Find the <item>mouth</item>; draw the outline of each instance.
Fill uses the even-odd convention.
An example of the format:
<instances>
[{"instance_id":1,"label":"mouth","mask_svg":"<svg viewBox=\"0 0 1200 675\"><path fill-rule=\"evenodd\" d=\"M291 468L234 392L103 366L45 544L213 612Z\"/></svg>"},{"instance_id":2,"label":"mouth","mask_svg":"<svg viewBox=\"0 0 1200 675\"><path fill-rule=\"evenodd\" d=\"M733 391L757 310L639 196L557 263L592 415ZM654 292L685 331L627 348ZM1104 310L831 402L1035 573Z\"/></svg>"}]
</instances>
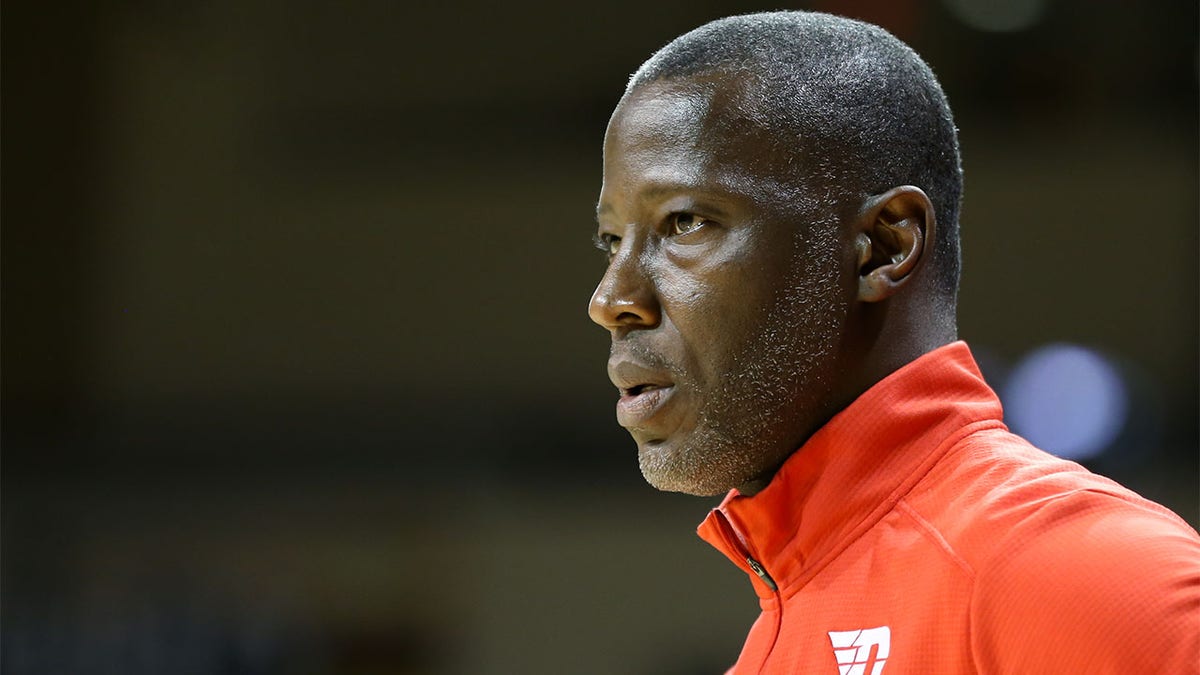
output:
<instances>
[{"instance_id":1,"label":"mouth","mask_svg":"<svg viewBox=\"0 0 1200 675\"><path fill-rule=\"evenodd\" d=\"M648 430L655 422L651 419L658 416L672 398L676 388L674 379L666 367L655 359L645 358L636 360L615 354L607 366L610 379L621 395L616 405L616 415L619 424L628 430Z\"/></svg>"},{"instance_id":2,"label":"mouth","mask_svg":"<svg viewBox=\"0 0 1200 675\"><path fill-rule=\"evenodd\" d=\"M629 430L642 429L657 415L670 399L674 389L674 385L664 385L647 383L620 389L621 396L616 405L616 411L619 424Z\"/></svg>"},{"instance_id":3,"label":"mouth","mask_svg":"<svg viewBox=\"0 0 1200 675\"><path fill-rule=\"evenodd\" d=\"M663 385L648 383L635 385L627 388L619 388L620 393L622 398L639 396L643 393L654 390L667 388L671 385Z\"/></svg>"}]
</instances>

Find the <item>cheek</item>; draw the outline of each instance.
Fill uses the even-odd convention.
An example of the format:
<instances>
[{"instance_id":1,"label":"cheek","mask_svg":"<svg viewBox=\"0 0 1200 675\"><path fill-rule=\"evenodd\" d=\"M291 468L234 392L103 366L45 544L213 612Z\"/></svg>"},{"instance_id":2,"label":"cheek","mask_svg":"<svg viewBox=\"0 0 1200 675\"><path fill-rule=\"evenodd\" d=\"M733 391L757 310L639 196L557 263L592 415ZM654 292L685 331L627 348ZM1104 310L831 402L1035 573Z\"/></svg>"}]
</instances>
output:
<instances>
[{"instance_id":1,"label":"cheek","mask_svg":"<svg viewBox=\"0 0 1200 675\"><path fill-rule=\"evenodd\" d=\"M665 316L677 333L691 371L705 374L705 379L718 378L736 366L737 357L745 350L747 341L763 334L767 318L789 282L794 246L790 238L778 233L774 238L758 224L728 233L719 243L704 249L688 248L688 256L667 254L658 258L659 265L654 275Z\"/></svg>"},{"instance_id":2,"label":"cheek","mask_svg":"<svg viewBox=\"0 0 1200 675\"><path fill-rule=\"evenodd\" d=\"M727 262L719 266L705 266L701 269L675 270L659 285L664 313L678 334L693 369L711 375L725 372L734 358L742 349L747 340L761 332L766 317L775 301L778 283L784 278L765 266Z\"/></svg>"},{"instance_id":3,"label":"cheek","mask_svg":"<svg viewBox=\"0 0 1200 675\"><path fill-rule=\"evenodd\" d=\"M690 311L719 311L723 317L735 316L762 303L785 278L786 263L791 257L790 250L774 246L756 227L728 232L710 246L671 249L666 247L659 283L666 301Z\"/></svg>"}]
</instances>

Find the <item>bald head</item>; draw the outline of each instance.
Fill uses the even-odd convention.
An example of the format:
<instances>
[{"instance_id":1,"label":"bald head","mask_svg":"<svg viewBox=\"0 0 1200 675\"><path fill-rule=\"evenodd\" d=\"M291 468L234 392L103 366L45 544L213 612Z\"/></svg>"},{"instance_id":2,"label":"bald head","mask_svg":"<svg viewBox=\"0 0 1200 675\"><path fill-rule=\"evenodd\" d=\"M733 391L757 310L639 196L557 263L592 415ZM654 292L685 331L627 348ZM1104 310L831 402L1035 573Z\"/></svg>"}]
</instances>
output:
<instances>
[{"instance_id":1,"label":"bald head","mask_svg":"<svg viewBox=\"0 0 1200 675\"><path fill-rule=\"evenodd\" d=\"M960 186L957 145L949 111L933 75L911 50L879 28L826 15L790 12L726 18L685 34L660 51L635 74L609 122L604 149L604 178L597 210L597 240L608 262L589 306L589 316L611 334L609 377L621 392L617 418L637 442L643 475L659 488L714 495L734 487L749 495L768 483L778 467L826 421L886 375L955 337L954 306L958 270L956 223Z\"/></svg>"},{"instance_id":2,"label":"bald head","mask_svg":"<svg viewBox=\"0 0 1200 675\"><path fill-rule=\"evenodd\" d=\"M963 187L956 129L945 96L931 70L911 48L877 26L826 14L793 11L742 15L714 21L677 38L645 62L630 80L625 96L649 84L676 81L711 90L722 107L723 132L770 136L771 157L761 159L776 168L777 178L815 201L813 208L840 213L856 208L865 198L902 185L916 185L928 195L936 215L938 235L932 252L930 289L952 313L959 277L958 211Z\"/></svg>"}]
</instances>

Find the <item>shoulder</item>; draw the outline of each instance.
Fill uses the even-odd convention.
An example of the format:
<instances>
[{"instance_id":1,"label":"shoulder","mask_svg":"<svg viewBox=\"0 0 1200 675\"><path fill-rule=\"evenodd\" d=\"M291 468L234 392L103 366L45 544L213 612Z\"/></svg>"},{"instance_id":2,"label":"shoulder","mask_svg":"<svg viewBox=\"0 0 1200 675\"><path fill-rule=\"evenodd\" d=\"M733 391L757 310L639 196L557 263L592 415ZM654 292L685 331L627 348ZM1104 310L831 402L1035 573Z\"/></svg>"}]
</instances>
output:
<instances>
[{"instance_id":1,"label":"shoulder","mask_svg":"<svg viewBox=\"0 0 1200 675\"><path fill-rule=\"evenodd\" d=\"M1052 457L1002 429L989 429L960 440L907 498L972 572L969 638L980 673L1082 672L1095 673L1163 672L1200 674L1200 534L1169 510L1075 464Z\"/></svg>"},{"instance_id":2,"label":"shoulder","mask_svg":"<svg viewBox=\"0 0 1200 675\"><path fill-rule=\"evenodd\" d=\"M1156 672L1200 673L1200 538L1187 524L1162 508L1125 491L1091 487L1046 496L998 538L986 564L977 570L971 610L973 647L984 672L1091 672L1095 673Z\"/></svg>"},{"instance_id":3,"label":"shoulder","mask_svg":"<svg viewBox=\"0 0 1200 675\"><path fill-rule=\"evenodd\" d=\"M1168 509L1143 498L1124 487L1077 464L1049 455L1003 428L988 428L959 439L905 499L930 521L975 570L989 567L994 556L1004 557L1015 546L1042 540L1059 541L1063 536L1082 535L1099 522L1126 521L1147 522L1194 539L1197 533ZM1101 544L1105 538L1102 532L1094 532L1090 541Z\"/></svg>"}]
</instances>

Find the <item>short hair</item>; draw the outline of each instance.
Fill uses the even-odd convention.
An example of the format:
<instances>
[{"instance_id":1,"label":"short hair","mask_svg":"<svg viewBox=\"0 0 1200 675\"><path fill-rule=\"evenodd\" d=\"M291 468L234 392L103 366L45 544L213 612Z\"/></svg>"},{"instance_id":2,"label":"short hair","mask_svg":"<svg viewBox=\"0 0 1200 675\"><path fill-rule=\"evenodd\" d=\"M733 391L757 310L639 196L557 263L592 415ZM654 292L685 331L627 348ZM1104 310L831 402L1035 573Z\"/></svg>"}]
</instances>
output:
<instances>
[{"instance_id":1,"label":"short hair","mask_svg":"<svg viewBox=\"0 0 1200 675\"><path fill-rule=\"evenodd\" d=\"M716 20L680 36L652 56L632 75L625 94L652 82L714 75L735 78L744 85L746 109L738 111L750 122L783 141L785 151L794 153L804 179L823 178L841 188L832 198L844 199L851 190L870 196L907 183L924 189L934 206L939 231L933 254L936 269L935 290L952 304L958 289L960 266L958 218L962 189L962 172L957 133L946 97L929 66L909 46L878 26L829 14L799 11L782 11L740 15Z\"/></svg>"}]
</instances>

